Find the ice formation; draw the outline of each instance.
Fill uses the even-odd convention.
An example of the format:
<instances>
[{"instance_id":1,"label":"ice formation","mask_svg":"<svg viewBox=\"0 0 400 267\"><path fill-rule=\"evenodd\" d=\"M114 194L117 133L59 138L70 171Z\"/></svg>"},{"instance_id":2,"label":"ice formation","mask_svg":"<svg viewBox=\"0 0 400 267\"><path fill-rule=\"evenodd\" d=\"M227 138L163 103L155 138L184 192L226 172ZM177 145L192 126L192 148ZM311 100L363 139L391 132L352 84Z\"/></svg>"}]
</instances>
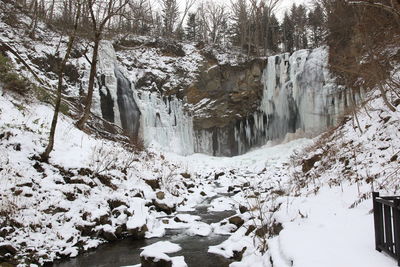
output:
<instances>
[{"instance_id":1,"label":"ice formation","mask_svg":"<svg viewBox=\"0 0 400 267\"><path fill-rule=\"evenodd\" d=\"M144 92L135 92L136 98L138 101L142 115L141 126L142 124L142 137L146 146L152 145L160 146L161 149L184 155L194 154L193 131L193 119L184 109L183 103L175 97L165 97L162 99L155 93L146 91Z\"/></svg>"},{"instance_id":2,"label":"ice formation","mask_svg":"<svg viewBox=\"0 0 400 267\"><path fill-rule=\"evenodd\" d=\"M146 91L139 92L122 68L119 65L112 43L108 41L102 41L99 52L98 73L98 91L94 100L94 113L101 114L103 118L120 126L131 136L142 138L146 146L153 144L159 146L164 150L171 151L176 153L185 155L194 153L193 135L193 124L192 119L184 109L183 103L175 97L163 98L162 100L158 94Z\"/></svg>"},{"instance_id":3,"label":"ice formation","mask_svg":"<svg viewBox=\"0 0 400 267\"><path fill-rule=\"evenodd\" d=\"M286 53L269 57L266 67L263 72L262 81L264 86L263 95L259 109L252 115L223 128L215 128L208 130L193 130L193 118L185 109L185 105L183 101L174 96L166 97L157 92L138 90L120 67L111 42L103 42L101 47L99 61L99 91L101 112L104 118L121 126L132 135L141 137L146 146L156 145L165 150L185 155L197 152L220 156L224 155L231 156L245 153L251 149L265 144L270 140L284 140L288 135L300 132L307 135L314 135L334 125L349 106L354 102L358 102L360 95L356 95L335 83L335 79L328 73L328 53L327 48L323 47L312 50L303 50L297 51L292 54Z\"/></svg>"},{"instance_id":4,"label":"ice formation","mask_svg":"<svg viewBox=\"0 0 400 267\"><path fill-rule=\"evenodd\" d=\"M252 148L264 145L270 140L282 140L289 135L300 132L311 137L336 124L339 118L353 102L359 102L360 94L352 95L351 91L337 85L334 78L330 74L327 67L328 61L327 48L322 47L312 50L302 50L295 52L291 55L287 53L269 57L267 65L263 73L262 81L264 87L262 100L258 111L233 125L220 129L214 129L210 131L201 131L196 134L196 152L218 155L232 155L243 154Z\"/></svg>"}]
</instances>

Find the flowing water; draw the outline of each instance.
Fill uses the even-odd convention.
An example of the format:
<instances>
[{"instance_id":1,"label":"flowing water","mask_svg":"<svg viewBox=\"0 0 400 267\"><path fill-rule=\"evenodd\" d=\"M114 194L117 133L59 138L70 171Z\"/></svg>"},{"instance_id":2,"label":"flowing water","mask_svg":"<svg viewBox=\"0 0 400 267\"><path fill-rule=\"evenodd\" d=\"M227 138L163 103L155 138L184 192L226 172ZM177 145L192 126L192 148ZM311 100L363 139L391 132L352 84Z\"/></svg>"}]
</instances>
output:
<instances>
[{"instance_id":1,"label":"flowing water","mask_svg":"<svg viewBox=\"0 0 400 267\"><path fill-rule=\"evenodd\" d=\"M141 240L135 240L130 238L105 244L93 251L85 253L74 258L53 263L52 267L89 267L93 266L100 267L111 267L130 266L140 264L140 258L141 248L160 241L168 241L179 244L183 250L173 254L168 254L171 256L184 256L186 264L190 267L208 267L215 266L222 267L227 266L232 262L218 255L212 254L207 252L209 246L218 245L228 238L227 236L212 234L206 237L198 236L190 236L185 233L185 229L178 229L176 230L167 230L166 235L160 238L156 238ZM235 214L234 211L208 212L209 203L220 196L209 198L202 204L198 205L194 211L187 213L200 216L202 221L208 224L218 222Z\"/></svg>"}]
</instances>

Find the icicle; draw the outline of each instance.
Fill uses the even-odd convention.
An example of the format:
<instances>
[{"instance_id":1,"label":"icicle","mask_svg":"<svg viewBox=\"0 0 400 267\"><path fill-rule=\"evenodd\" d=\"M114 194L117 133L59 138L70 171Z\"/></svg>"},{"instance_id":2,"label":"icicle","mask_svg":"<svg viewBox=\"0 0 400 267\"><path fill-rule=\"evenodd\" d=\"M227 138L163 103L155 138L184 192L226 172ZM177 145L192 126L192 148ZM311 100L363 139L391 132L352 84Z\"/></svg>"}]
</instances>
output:
<instances>
[{"instance_id":1,"label":"icicle","mask_svg":"<svg viewBox=\"0 0 400 267\"><path fill-rule=\"evenodd\" d=\"M154 145L159 147L164 150L173 152L184 155L193 154L194 152L194 144L193 121L191 116L185 112L182 102L175 97L173 97L165 102L154 93L148 92L142 92L141 98L135 92L135 98L139 104L142 115L141 123L142 137L146 146Z\"/></svg>"}]
</instances>

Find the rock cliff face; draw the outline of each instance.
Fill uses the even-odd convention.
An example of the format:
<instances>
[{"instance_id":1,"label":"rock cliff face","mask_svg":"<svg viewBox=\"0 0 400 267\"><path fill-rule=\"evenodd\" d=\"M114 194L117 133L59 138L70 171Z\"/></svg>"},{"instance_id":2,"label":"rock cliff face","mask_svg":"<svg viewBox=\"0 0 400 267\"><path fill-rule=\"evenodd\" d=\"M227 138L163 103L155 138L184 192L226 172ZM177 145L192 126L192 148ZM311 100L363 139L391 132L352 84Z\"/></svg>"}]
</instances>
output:
<instances>
[{"instance_id":1,"label":"rock cliff face","mask_svg":"<svg viewBox=\"0 0 400 267\"><path fill-rule=\"evenodd\" d=\"M197 82L196 82L185 90L185 95L188 103L192 106L195 141L195 151L219 156L224 155L230 156L239 154L239 149L237 146L237 138L234 137L236 125L250 116L259 109L262 98L263 87L262 78L262 74L266 64L265 60L261 59L257 59L248 62L233 66L229 65L213 65L205 64L199 74Z\"/></svg>"},{"instance_id":2,"label":"rock cliff face","mask_svg":"<svg viewBox=\"0 0 400 267\"><path fill-rule=\"evenodd\" d=\"M180 54L166 52L165 48L147 47L144 51L142 46L126 48L116 53L116 57L109 57L108 64L100 64L99 72L106 76L100 79L101 112L104 118L120 125L133 135L141 137L147 145L155 144L166 150L182 154L203 153L219 156L232 156L244 153L255 147L264 145L270 140L282 140L289 135L301 132L308 135L314 135L334 125L350 104L359 101L359 95L351 95L349 91L337 85L327 70L327 52L325 48L298 51L292 54L283 54L263 59L254 59L240 62L222 63L205 56L201 51L190 45L180 46ZM114 53L111 43L104 42L105 54L100 56L99 61Z\"/></svg>"},{"instance_id":3,"label":"rock cliff face","mask_svg":"<svg viewBox=\"0 0 400 267\"><path fill-rule=\"evenodd\" d=\"M258 92L257 87L260 82L262 89L260 102L256 96L252 101L246 102L245 96L236 107L244 111L237 116L230 117L225 113L236 109L228 108L226 112L227 103L220 111L214 113L221 116L218 120L209 115L210 122L202 123L202 118L197 122L195 114L195 151L219 156L226 155L232 156L244 153L255 147L264 145L271 140L281 141L285 139L295 138L299 136L313 136L336 124L340 118L352 104L360 101L360 94L355 94L336 84L334 79L327 70L327 48L317 48L319 49L297 51L291 55L287 53L270 57L265 61L266 66L263 70L259 82L249 83L244 83L250 90L245 92ZM254 65L250 66L245 73L255 74L254 81L258 80L257 69L254 73ZM234 90L238 90L241 86L233 86ZM232 78L234 85L237 79Z\"/></svg>"},{"instance_id":4,"label":"rock cliff face","mask_svg":"<svg viewBox=\"0 0 400 267\"><path fill-rule=\"evenodd\" d=\"M244 64L234 66L226 65L211 65L207 64L200 70L197 81L184 91L187 98L187 102L193 106L193 114L195 130L211 129L215 127L222 128L250 115L258 109L262 98L263 85L261 80L263 70L266 64L265 60L260 59L253 60Z\"/></svg>"}]
</instances>

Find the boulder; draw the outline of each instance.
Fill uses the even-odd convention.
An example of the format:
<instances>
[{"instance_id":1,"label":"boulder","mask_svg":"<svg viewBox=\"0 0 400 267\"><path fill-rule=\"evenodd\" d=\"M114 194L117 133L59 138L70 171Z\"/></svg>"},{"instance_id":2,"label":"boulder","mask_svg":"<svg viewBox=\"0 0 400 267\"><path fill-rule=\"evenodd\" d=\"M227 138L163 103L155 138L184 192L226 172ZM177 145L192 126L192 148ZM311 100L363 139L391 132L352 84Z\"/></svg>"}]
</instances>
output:
<instances>
[{"instance_id":1,"label":"boulder","mask_svg":"<svg viewBox=\"0 0 400 267\"><path fill-rule=\"evenodd\" d=\"M148 185L155 191L158 189L160 189L160 185L158 180L156 179L152 179L148 180L145 180L145 183Z\"/></svg>"},{"instance_id":2,"label":"boulder","mask_svg":"<svg viewBox=\"0 0 400 267\"><path fill-rule=\"evenodd\" d=\"M218 178L222 176L226 174L223 172L219 172L221 173L216 173L214 174L214 178L215 180L220 179Z\"/></svg>"},{"instance_id":3,"label":"boulder","mask_svg":"<svg viewBox=\"0 0 400 267\"><path fill-rule=\"evenodd\" d=\"M235 216L230 218L229 219L229 223L234 225L238 227L238 228L242 226L244 224L244 220L240 217L239 216Z\"/></svg>"},{"instance_id":4,"label":"boulder","mask_svg":"<svg viewBox=\"0 0 400 267\"><path fill-rule=\"evenodd\" d=\"M154 200L153 201L153 205L155 206L156 210L160 212L164 212L168 214L168 215L174 212L175 212L176 208L175 206L168 206L167 204L159 202L160 201Z\"/></svg>"},{"instance_id":5,"label":"boulder","mask_svg":"<svg viewBox=\"0 0 400 267\"><path fill-rule=\"evenodd\" d=\"M114 209L119 207L123 205L127 206L129 205L125 202L121 200L115 199L110 199L107 201L111 210L115 210Z\"/></svg>"},{"instance_id":6,"label":"boulder","mask_svg":"<svg viewBox=\"0 0 400 267\"><path fill-rule=\"evenodd\" d=\"M116 237L115 233L107 231L105 231L102 233L102 237L105 239L110 242L118 240L117 235Z\"/></svg>"},{"instance_id":7,"label":"boulder","mask_svg":"<svg viewBox=\"0 0 400 267\"><path fill-rule=\"evenodd\" d=\"M248 211L248 208L246 206L240 205L239 206L239 210L241 214L242 214Z\"/></svg>"},{"instance_id":8,"label":"boulder","mask_svg":"<svg viewBox=\"0 0 400 267\"><path fill-rule=\"evenodd\" d=\"M239 251L233 250L233 255L232 259L234 259L236 261L241 261L244 253L246 251L247 247L243 247L243 249Z\"/></svg>"},{"instance_id":9,"label":"boulder","mask_svg":"<svg viewBox=\"0 0 400 267\"><path fill-rule=\"evenodd\" d=\"M161 200L165 199L165 193L161 191L157 192L156 195L157 199Z\"/></svg>"},{"instance_id":10,"label":"boulder","mask_svg":"<svg viewBox=\"0 0 400 267\"><path fill-rule=\"evenodd\" d=\"M0 245L0 256L3 256L7 254L14 255L17 253L17 249L15 248L10 244L4 244Z\"/></svg>"},{"instance_id":11,"label":"boulder","mask_svg":"<svg viewBox=\"0 0 400 267\"><path fill-rule=\"evenodd\" d=\"M154 257L150 257L142 256L140 257L141 261L141 266L144 267L172 267L172 260L163 259L159 259Z\"/></svg>"},{"instance_id":12,"label":"boulder","mask_svg":"<svg viewBox=\"0 0 400 267\"><path fill-rule=\"evenodd\" d=\"M148 230L148 229L147 225L143 225L143 226L132 229L129 229L127 230L129 235L136 239L144 239L145 235L145 234Z\"/></svg>"},{"instance_id":13,"label":"boulder","mask_svg":"<svg viewBox=\"0 0 400 267\"><path fill-rule=\"evenodd\" d=\"M181 173L181 176L185 178L186 179L187 179L191 178L191 174L189 173Z\"/></svg>"},{"instance_id":14,"label":"boulder","mask_svg":"<svg viewBox=\"0 0 400 267\"><path fill-rule=\"evenodd\" d=\"M76 229L80 231L82 236L92 236L96 233L93 230L95 226L94 222L93 224L78 225L77 224Z\"/></svg>"}]
</instances>

